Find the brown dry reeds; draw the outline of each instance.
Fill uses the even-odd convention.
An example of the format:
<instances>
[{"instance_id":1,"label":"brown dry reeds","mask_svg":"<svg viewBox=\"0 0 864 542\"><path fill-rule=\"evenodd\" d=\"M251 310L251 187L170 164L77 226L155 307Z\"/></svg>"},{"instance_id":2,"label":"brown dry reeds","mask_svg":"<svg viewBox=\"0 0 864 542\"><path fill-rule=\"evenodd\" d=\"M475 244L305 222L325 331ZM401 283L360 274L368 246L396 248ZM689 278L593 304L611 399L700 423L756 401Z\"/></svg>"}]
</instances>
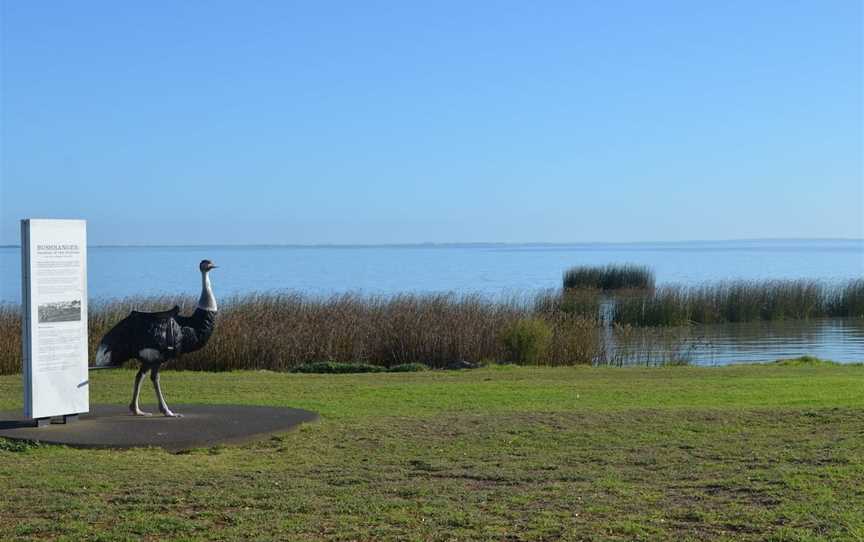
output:
<instances>
[{"instance_id":1,"label":"brown dry reeds","mask_svg":"<svg viewBox=\"0 0 864 542\"><path fill-rule=\"evenodd\" d=\"M22 371L21 364L22 349L21 346L21 328L20 309L18 305L4 303L0 303L0 374L10 374Z\"/></svg>"},{"instance_id":2,"label":"brown dry reeds","mask_svg":"<svg viewBox=\"0 0 864 542\"><path fill-rule=\"evenodd\" d=\"M297 293L266 293L234 297L221 304L216 333L205 348L170 363L177 369L216 370L263 369L285 371L310 362L329 361L390 366L419 361L432 367L443 367L460 360L475 362L503 361L514 357L505 334L518 322L538 317L550 332L541 358L522 359L518 354L513 361L555 365L589 364L601 356L602 344L596 318L559 312L538 315L534 310L535 300L494 301L478 295L437 294L382 297L345 294L326 297L312 297ZM128 298L107 302L92 302L89 308L90 360L101 337L132 310L159 310L171 307L175 300L166 298ZM15 373L21 371L19 307L0 304L0 373ZM190 301L182 309L185 314L194 309Z\"/></svg>"}]
</instances>

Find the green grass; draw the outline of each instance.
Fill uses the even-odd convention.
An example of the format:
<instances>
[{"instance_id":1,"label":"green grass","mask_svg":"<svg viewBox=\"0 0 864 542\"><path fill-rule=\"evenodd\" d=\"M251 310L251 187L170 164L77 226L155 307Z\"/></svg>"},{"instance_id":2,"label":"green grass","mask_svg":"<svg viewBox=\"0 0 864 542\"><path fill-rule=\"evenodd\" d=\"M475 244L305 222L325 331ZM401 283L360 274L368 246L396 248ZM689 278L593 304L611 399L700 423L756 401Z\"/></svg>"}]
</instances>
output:
<instances>
[{"instance_id":1,"label":"green grass","mask_svg":"<svg viewBox=\"0 0 864 542\"><path fill-rule=\"evenodd\" d=\"M165 372L162 381L169 403L236 403L295 406L319 411L321 421L251 444L171 454L158 449L116 451L28 445L0 439L0 540L675 540L863 540L864 531L864 368L800 360L794 363L743 367L638 369L491 367L482 370L330 375L242 372L229 373ZM126 404L134 372L119 370L92 373L92 402ZM0 409L20 409L20 376L0 376Z\"/></svg>"}]
</instances>

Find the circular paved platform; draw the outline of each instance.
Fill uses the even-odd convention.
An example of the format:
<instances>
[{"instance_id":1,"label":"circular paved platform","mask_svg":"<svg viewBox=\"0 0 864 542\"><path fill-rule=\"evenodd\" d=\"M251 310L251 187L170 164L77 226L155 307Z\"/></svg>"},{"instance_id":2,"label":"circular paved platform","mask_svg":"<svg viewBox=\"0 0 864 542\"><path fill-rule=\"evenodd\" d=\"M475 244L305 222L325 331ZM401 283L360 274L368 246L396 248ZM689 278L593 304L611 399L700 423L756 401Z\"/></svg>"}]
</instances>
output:
<instances>
[{"instance_id":1,"label":"circular paved platform","mask_svg":"<svg viewBox=\"0 0 864 542\"><path fill-rule=\"evenodd\" d=\"M160 447L172 451L248 441L266 435L290 430L302 423L316 420L319 416L314 412L292 408L228 405L172 405L173 410L184 415L180 418L168 418L156 413L150 417L131 416L126 406L112 405L91 405L90 413L80 415L79 420L66 424L54 424L35 428L32 421L24 419L19 413L0 412L0 437L81 447L103 448Z\"/></svg>"}]
</instances>

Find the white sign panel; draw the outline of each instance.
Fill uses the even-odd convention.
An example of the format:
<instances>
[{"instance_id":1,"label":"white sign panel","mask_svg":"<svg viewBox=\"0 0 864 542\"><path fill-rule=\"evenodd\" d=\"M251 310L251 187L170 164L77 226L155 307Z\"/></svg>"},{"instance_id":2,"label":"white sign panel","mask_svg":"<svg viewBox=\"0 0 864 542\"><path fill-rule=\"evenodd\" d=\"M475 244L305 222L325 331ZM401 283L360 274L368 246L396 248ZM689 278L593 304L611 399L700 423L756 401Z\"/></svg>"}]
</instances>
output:
<instances>
[{"instance_id":1,"label":"white sign panel","mask_svg":"<svg viewBox=\"0 0 864 542\"><path fill-rule=\"evenodd\" d=\"M82 220L29 219L21 221L22 274L24 415L32 419L89 412L87 304L86 271L86 222Z\"/></svg>"}]
</instances>

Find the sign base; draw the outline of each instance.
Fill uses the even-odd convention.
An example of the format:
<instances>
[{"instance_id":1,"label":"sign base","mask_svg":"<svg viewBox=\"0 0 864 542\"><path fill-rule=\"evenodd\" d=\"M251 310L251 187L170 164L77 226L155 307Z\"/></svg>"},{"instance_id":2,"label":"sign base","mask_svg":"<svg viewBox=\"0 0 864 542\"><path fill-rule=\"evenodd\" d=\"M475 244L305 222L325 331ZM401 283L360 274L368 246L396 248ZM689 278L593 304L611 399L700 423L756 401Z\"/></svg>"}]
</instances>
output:
<instances>
[{"instance_id":1,"label":"sign base","mask_svg":"<svg viewBox=\"0 0 864 542\"><path fill-rule=\"evenodd\" d=\"M48 426L52 424L66 424L75 422L79 421L79 414L71 414L69 415L65 415L53 417L45 417L36 419L36 427L44 427Z\"/></svg>"}]
</instances>

